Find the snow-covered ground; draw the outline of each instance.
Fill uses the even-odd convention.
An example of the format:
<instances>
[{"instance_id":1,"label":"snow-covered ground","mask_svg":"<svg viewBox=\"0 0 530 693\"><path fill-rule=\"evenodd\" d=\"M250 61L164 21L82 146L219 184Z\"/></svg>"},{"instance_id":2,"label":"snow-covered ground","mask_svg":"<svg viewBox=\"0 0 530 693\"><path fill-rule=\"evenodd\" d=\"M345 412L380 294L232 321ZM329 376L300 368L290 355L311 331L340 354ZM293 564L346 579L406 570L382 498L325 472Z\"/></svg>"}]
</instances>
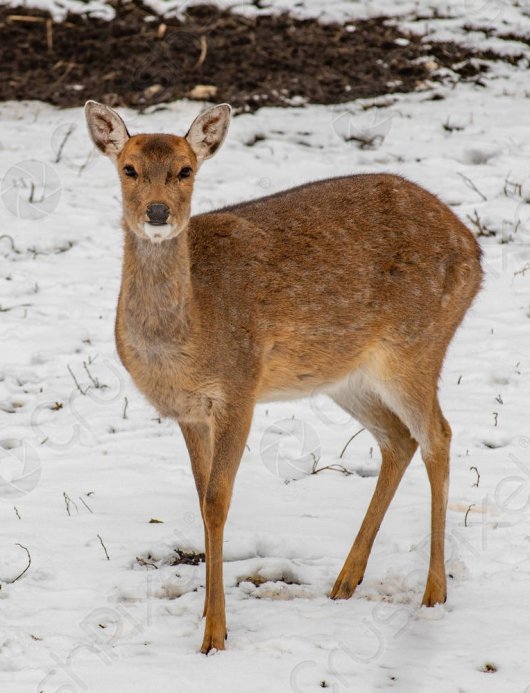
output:
<instances>
[{"instance_id":1,"label":"snow-covered ground","mask_svg":"<svg viewBox=\"0 0 530 693\"><path fill-rule=\"evenodd\" d=\"M196 212L272 192L309 180L352 172L393 171L407 176L439 194L472 227L497 232L483 239L485 285L449 351L440 387L442 405L454 431L447 540L448 602L431 610L419 607L428 565L430 498L424 465L417 455L406 475L378 536L365 578L350 601L332 602L326 596L354 539L376 481L380 455L365 431L340 454L359 426L324 398L258 406L236 485L225 539L228 650L206 658L198 653L203 624L204 566L169 566L175 549L202 551L202 525L184 441L175 424L157 419L157 414L135 390L114 351L113 326L121 259L120 205L116 176L109 162L91 151L80 109L61 111L39 103L0 103L0 548L0 691L7 693L123 693L309 693L325 687L336 693L390 690L402 693L528 693L530 689L530 272L530 204L529 75L500 65L485 86L461 85L377 100L378 108L363 104L283 110L265 109L235 119L223 150L202 168L196 190ZM125 113L131 130L184 132L200 106L182 101L143 115ZM340 463L355 474L326 470L311 476L298 471L311 465L313 452L320 467ZM373 142L363 150L350 135Z\"/></svg>"}]
</instances>

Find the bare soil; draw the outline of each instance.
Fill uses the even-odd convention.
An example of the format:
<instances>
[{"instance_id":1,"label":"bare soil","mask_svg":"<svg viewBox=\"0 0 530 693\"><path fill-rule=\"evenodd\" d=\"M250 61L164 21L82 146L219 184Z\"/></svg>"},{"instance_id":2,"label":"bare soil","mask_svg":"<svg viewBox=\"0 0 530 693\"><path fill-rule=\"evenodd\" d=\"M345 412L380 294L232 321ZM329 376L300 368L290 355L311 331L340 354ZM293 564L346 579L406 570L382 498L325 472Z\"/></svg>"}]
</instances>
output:
<instances>
[{"instance_id":1,"label":"bare soil","mask_svg":"<svg viewBox=\"0 0 530 693\"><path fill-rule=\"evenodd\" d=\"M116 18L110 22L83 15L70 15L61 23L53 22L46 13L22 8L0 6L0 99L38 99L63 107L78 106L91 98L116 106L145 107L186 97L230 102L238 111L253 111L263 105L278 106L307 103L333 104L395 92L409 92L424 87L427 82L438 82L450 79L480 80L480 75L488 70L488 62L503 59L490 51L474 52L451 42L435 43L416 35L405 33L384 17L342 25L322 24L315 20L297 20L287 14L250 18L204 5L190 8L182 19L160 17L138 0L116 4ZM522 56L507 59L515 64Z\"/></svg>"}]
</instances>

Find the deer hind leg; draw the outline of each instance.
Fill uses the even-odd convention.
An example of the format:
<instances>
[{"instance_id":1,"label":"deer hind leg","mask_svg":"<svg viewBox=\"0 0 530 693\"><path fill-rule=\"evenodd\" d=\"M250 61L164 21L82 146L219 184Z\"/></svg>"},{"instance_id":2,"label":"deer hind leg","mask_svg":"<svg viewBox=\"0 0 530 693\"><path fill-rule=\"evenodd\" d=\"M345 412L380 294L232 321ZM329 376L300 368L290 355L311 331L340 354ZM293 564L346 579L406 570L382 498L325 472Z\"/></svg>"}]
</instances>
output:
<instances>
[{"instance_id":1,"label":"deer hind leg","mask_svg":"<svg viewBox=\"0 0 530 693\"><path fill-rule=\"evenodd\" d=\"M335 401L358 420L376 439L382 452L382 465L375 489L363 522L343 567L339 574L330 595L334 599L342 599L349 598L363 578L367 562L376 536L387 509L393 497L401 479L417 448L417 443L411 436L409 430L398 417L383 402L377 394L366 391L357 393L343 389L332 396Z\"/></svg>"},{"instance_id":2,"label":"deer hind leg","mask_svg":"<svg viewBox=\"0 0 530 693\"><path fill-rule=\"evenodd\" d=\"M431 379L418 379L417 375L410 379L398 378L375 381L379 396L383 399L389 408L405 423L414 439L418 441L429 479L431 491L431 541L429 569L426 587L422 602L425 606L433 606L446 600L446 581L444 552L446 515L449 481L449 462L451 430L440 409L437 394L437 380L438 370ZM414 373L429 372L428 363L424 369L417 362ZM430 373L433 374L432 363Z\"/></svg>"},{"instance_id":3,"label":"deer hind leg","mask_svg":"<svg viewBox=\"0 0 530 693\"><path fill-rule=\"evenodd\" d=\"M422 447L422 455L427 471L431 488L431 541L429 571L422 604L429 607L446 601L447 593L445 563L445 531L449 481L449 467L451 432L450 426L443 416L436 398L433 408L433 417L429 428L428 445Z\"/></svg>"}]
</instances>

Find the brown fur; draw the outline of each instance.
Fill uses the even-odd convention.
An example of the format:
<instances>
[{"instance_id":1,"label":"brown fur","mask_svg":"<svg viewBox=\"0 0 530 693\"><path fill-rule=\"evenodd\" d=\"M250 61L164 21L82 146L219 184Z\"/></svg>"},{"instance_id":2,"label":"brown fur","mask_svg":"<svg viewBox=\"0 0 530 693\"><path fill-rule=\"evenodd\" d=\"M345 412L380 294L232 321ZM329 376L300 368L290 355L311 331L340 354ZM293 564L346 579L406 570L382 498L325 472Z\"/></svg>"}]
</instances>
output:
<instances>
[{"instance_id":1,"label":"brown fur","mask_svg":"<svg viewBox=\"0 0 530 693\"><path fill-rule=\"evenodd\" d=\"M170 210L170 216L179 229L185 226L189 218L193 176L184 180L178 180L178 171L185 166L197 167L196 155L182 138L168 135L152 136L139 135L129 139L119 158L119 162L126 161L140 171L147 182L148 186L137 186L135 180L125 176L121 178L123 198L128 201L124 208L124 221L129 226L134 226L147 220L146 210L149 203L158 202L166 204Z\"/></svg>"},{"instance_id":2,"label":"brown fur","mask_svg":"<svg viewBox=\"0 0 530 693\"><path fill-rule=\"evenodd\" d=\"M133 185L122 176L125 246L121 288L116 321L116 340L120 357L138 387L161 414L179 422L189 450L204 520L207 562L206 625L202 651L224 647L226 629L222 580L222 539L232 488L257 401L310 395L316 389L325 391L372 432L381 447L383 460L378 482L364 521L330 596L348 598L362 579L373 541L402 475L419 443L432 488L431 560L423 604L431 605L445 600L444 542L450 432L437 400L437 383L447 346L479 288L481 276L479 247L471 233L443 203L420 187L395 175L361 175L330 179L188 219L194 177L164 185L168 173L186 164L197 168L197 159L187 139L163 135L143 135L128 139L117 157L118 170L131 160L147 174ZM138 232L148 203L160 200L168 205L180 233L156 246Z\"/></svg>"}]
</instances>

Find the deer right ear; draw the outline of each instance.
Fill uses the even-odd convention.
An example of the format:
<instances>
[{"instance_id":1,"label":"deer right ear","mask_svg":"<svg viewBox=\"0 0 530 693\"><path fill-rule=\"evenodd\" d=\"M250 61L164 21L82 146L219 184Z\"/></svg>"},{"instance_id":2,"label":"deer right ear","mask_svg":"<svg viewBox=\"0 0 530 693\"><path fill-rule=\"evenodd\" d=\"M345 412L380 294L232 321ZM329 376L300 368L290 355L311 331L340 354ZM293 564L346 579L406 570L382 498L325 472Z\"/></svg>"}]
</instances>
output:
<instances>
[{"instance_id":1,"label":"deer right ear","mask_svg":"<svg viewBox=\"0 0 530 693\"><path fill-rule=\"evenodd\" d=\"M94 101L86 101L85 108L85 114L90 135L95 145L107 156L115 161L130 136L124 122L121 118L114 110L109 107Z\"/></svg>"},{"instance_id":2,"label":"deer right ear","mask_svg":"<svg viewBox=\"0 0 530 693\"><path fill-rule=\"evenodd\" d=\"M230 122L232 109L228 104L220 104L204 111L197 116L185 137L196 155L199 165L205 160L213 156L226 137Z\"/></svg>"}]
</instances>

